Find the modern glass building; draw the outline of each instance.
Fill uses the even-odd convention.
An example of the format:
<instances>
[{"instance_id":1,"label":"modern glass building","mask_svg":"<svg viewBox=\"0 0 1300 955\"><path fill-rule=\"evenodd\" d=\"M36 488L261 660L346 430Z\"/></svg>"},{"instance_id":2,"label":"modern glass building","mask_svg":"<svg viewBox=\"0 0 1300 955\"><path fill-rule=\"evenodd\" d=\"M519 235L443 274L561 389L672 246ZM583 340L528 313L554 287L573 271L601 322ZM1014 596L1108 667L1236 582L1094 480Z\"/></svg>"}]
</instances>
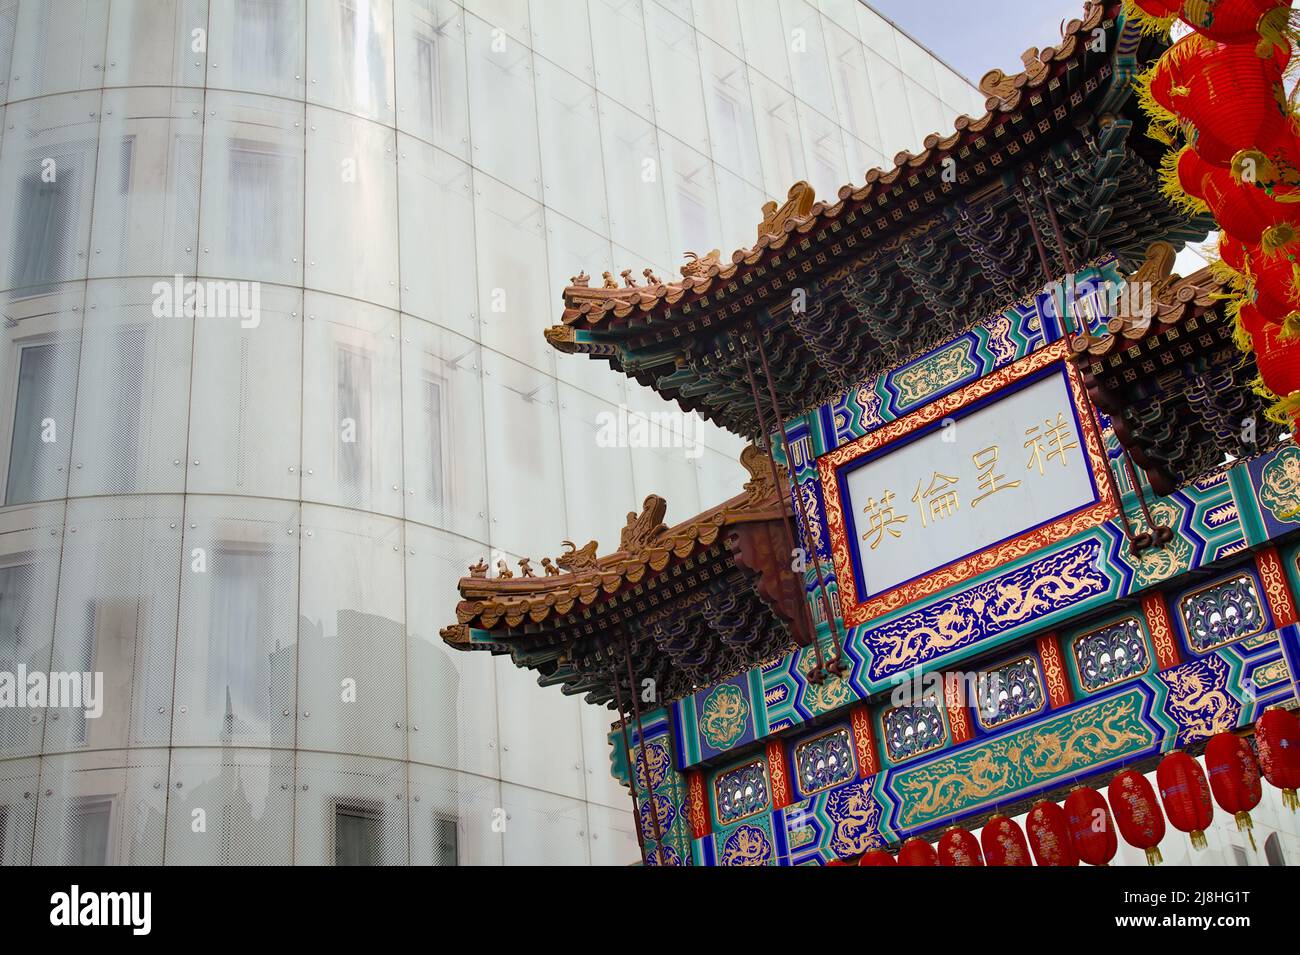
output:
<instances>
[{"instance_id":1,"label":"modern glass building","mask_svg":"<svg viewBox=\"0 0 1300 955\"><path fill-rule=\"evenodd\" d=\"M603 447L595 438L601 413L665 411L660 399L544 344L569 276L587 264L675 274L685 252L750 243L764 203L806 178L825 196L984 103L976 89L856 0L296 0L0 0L0 293L5 323L0 388L0 674L102 673L102 711L0 704L0 863L624 864L638 857L627 795L608 775L608 713L538 686L506 662L450 653L436 631L455 615L445 582L478 560L536 559L615 527L651 491L667 497L671 522L736 493L744 477L734 438L702 423L691 452Z\"/></svg>"}]
</instances>

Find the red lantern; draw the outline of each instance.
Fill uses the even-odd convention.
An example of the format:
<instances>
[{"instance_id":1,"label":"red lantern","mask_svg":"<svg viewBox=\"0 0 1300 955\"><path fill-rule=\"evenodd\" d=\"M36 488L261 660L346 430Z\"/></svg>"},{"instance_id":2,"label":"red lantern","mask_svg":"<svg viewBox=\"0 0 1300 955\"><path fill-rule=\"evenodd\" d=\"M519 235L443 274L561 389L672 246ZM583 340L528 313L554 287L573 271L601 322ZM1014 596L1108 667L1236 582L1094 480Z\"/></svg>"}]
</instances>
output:
<instances>
[{"instance_id":1,"label":"red lantern","mask_svg":"<svg viewBox=\"0 0 1300 955\"><path fill-rule=\"evenodd\" d=\"M1180 0L1132 0L1128 10L1130 17L1141 29L1143 33L1163 35L1167 33L1179 12Z\"/></svg>"},{"instance_id":2,"label":"red lantern","mask_svg":"<svg viewBox=\"0 0 1300 955\"><path fill-rule=\"evenodd\" d=\"M1253 302L1265 319L1280 325L1286 324L1288 317L1300 310L1300 267L1287 250L1271 255L1259 250L1247 254L1247 269L1254 293ZM1293 231L1292 226L1280 226L1276 231Z\"/></svg>"},{"instance_id":3,"label":"red lantern","mask_svg":"<svg viewBox=\"0 0 1300 955\"><path fill-rule=\"evenodd\" d=\"M858 865L861 866L895 866L898 864L894 857L887 851L883 849L877 848L868 850L860 859Z\"/></svg>"},{"instance_id":4,"label":"red lantern","mask_svg":"<svg viewBox=\"0 0 1300 955\"><path fill-rule=\"evenodd\" d=\"M1285 0L1183 0L1178 14L1193 30L1215 41L1228 44L1259 44L1261 55L1269 55L1271 43L1267 38L1260 44L1261 33L1269 33L1268 25L1259 23L1263 16L1278 8L1286 9Z\"/></svg>"},{"instance_id":5,"label":"red lantern","mask_svg":"<svg viewBox=\"0 0 1300 955\"><path fill-rule=\"evenodd\" d=\"M1289 415L1300 409L1300 337L1285 337L1281 327L1270 322L1252 336L1256 362L1262 381L1267 388L1280 398Z\"/></svg>"},{"instance_id":6,"label":"red lantern","mask_svg":"<svg viewBox=\"0 0 1300 955\"><path fill-rule=\"evenodd\" d=\"M971 867L984 865L983 857L978 839L970 831L957 827L950 827L939 840L937 851L940 865L955 867L967 866Z\"/></svg>"},{"instance_id":7,"label":"red lantern","mask_svg":"<svg viewBox=\"0 0 1300 955\"><path fill-rule=\"evenodd\" d=\"M1065 800L1064 807L1069 824L1071 841L1080 859L1092 866L1106 866L1115 856L1118 846L1115 824L1106 801L1094 788L1076 787Z\"/></svg>"},{"instance_id":8,"label":"red lantern","mask_svg":"<svg viewBox=\"0 0 1300 955\"><path fill-rule=\"evenodd\" d=\"M1223 230L1248 247L1258 246L1266 230L1281 224L1300 225L1300 203L1282 203L1270 196L1264 189L1249 183L1238 183L1229 169L1211 169L1203 178L1201 187L1204 201Z\"/></svg>"},{"instance_id":9,"label":"red lantern","mask_svg":"<svg viewBox=\"0 0 1300 955\"><path fill-rule=\"evenodd\" d=\"M1237 152L1275 142L1287 127L1287 102L1282 80L1283 63L1280 57L1259 58L1250 46L1217 44L1213 48L1186 59L1178 71L1182 82L1172 86L1171 95L1179 119L1191 122L1197 130L1196 148L1202 158L1213 165L1228 165Z\"/></svg>"},{"instance_id":10,"label":"red lantern","mask_svg":"<svg viewBox=\"0 0 1300 955\"><path fill-rule=\"evenodd\" d=\"M903 843L898 856L898 864L904 866L935 866L939 864L937 854L933 846L926 840L915 836Z\"/></svg>"},{"instance_id":11,"label":"red lantern","mask_svg":"<svg viewBox=\"0 0 1300 955\"><path fill-rule=\"evenodd\" d=\"M1145 850L1149 864L1154 865L1163 861L1158 845L1165 835L1166 828L1163 816L1153 788L1143 775L1133 770L1126 770L1113 778L1108 787L1108 799L1112 807L1120 834L1132 846Z\"/></svg>"},{"instance_id":12,"label":"red lantern","mask_svg":"<svg viewBox=\"0 0 1300 955\"><path fill-rule=\"evenodd\" d=\"M844 859L836 858L826 863L827 866L847 866L848 864Z\"/></svg>"},{"instance_id":13,"label":"red lantern","mask_svg":"<svg viewBox=\"0 0 1300 955\"><path fill-rule=\"evenodd\" d=\"M1068 818L1064 810L1055 803L1044 801L1033 807L1026 819L1026 829L1035 860L1039 866L1077 866L1079 860L1072 843Z\"/></svg>"},{"instance_id":14,"label":"red lantern","mask_svg":"<svg viewBox=\"0 0 1300 955\"><path fill-rule=\"evenodd\" d=\"M1229 731L1213 736L1208 742L1204 756L1208 770L1211 790L1218 805L1227 812L1233 814L1239 831L1247 832L1254 848L1253 823L1249 812L1261 802L1262 790L1259 768L1248 743Z\"/></svg>"},{"instance_id":15,"label":"red lantern","mask_svg":"<svg viewBox=\"0 0 1300 955\"><path fill-rule=\"evenodd\" d=\"M1032 865L1029 848L1023 831L1014 821L1002 814L990 818L982 830L980 838L984 856L988 866L1017 867Z\"/></svg>"},{"instance_id":16,"label":"red lantern","mask_svg":"<svg viewBox=\"0 0 1300 955\"><path fill-rule=\"evenodd\" d=\"M1218 251L1221 262L1237 275L1241 276L1246 271L1246 261L1248 249L1241 241L1226 233L1220 233L1218 245Z\"/></svg>"},{"instance_id":17,"label":"red lantern","mask_svg":"<svg viewBox=\"0 0 1300 955\"><path fill-rule=\"evenodd\" d=\"M1192 844L1197 850L1206 848L1207 842L1204 831L1213 819L1213 804L1208 783L1198 761L1185 752L1175 750L1163 759L1157 769L1157 780L1164 809L1171 823L1179 830L1190 834Z\"/></svg>"},{"instance_id":18,"label":"red lantern","mask_svg":"<svg viewBox=\"0 0 1300 955\"><path fill-rule=\"evenodd\" d=\"M1204 39L1194 34L1190 34L1171 46L1148 71L1137 78L1136 84L1140 106L1157 125L1168 127L1176 126L1179 121L1173 90L1184 88L1185 74L1184 69L1190 59L1211 47Z\"/></svg>"},{"instance_id":19,"label":"red lantern","mask_svg":"<svg viewBox=\"0 0 1300 955\"><path fill-rule=\"evenodd\" d=\"M1256 723L1255 729L1260 767L1270 784L1282 790L1284 804L1294 812L1300 807L1300 798L1296 795L1300 787L1300 721L1289 712L1276 707L1265 711Z\"/></svg>"}]
</instances>

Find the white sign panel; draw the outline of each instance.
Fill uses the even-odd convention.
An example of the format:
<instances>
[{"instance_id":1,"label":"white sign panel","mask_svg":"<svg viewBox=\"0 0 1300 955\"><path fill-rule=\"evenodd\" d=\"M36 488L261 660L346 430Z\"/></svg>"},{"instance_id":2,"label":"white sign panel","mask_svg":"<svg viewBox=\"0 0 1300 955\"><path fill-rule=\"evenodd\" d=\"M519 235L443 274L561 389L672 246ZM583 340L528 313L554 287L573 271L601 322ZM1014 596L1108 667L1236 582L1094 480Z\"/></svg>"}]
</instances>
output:
<instances>
[{"instance_id":1,"label":"white sign panel","mask_svg":"<svg viewBox=\"0 0 1300 955\"><path fill-rule=\"evenodd\" d=\"M1060 370L911 440L905 439L843 475L859 564L860 601L1097 502L1098 498L1065 376Z\"/></svg>"}]
</instances>

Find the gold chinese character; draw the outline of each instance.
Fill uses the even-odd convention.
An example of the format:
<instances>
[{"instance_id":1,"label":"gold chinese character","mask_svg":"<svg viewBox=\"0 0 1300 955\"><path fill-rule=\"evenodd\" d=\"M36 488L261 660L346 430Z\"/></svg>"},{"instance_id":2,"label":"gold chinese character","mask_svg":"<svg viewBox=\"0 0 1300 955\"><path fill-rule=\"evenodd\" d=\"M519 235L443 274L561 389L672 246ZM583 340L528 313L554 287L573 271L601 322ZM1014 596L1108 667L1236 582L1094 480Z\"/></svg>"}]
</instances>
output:
<instances>
[{"instance_id":1,"label":"gold chinese character","mask_svg":"<svg viewBox=\"0 0 1300 955\"><path fill-rule=\"evenodd\" d=\"M870 522L869 530L861 537L865 541L870 541L871 549L876 549L887 531L894 538L901 538L901 532L894 525L904 523L907 519L906 515L896 517L893 505L895 493L887 490L878 503L874 498L868 498L864 511Z\"/></svg>"},{"instance_id":2,"label":"gold chinese character","mask_svg":"<svg viewBox=\"0 0 1300 955\"><path fill-rule=\"evenodd\" d=\"M1018 480L1004 483L1005 475L995 473L1001 450L995 445L980 451L972 455L972 460L979 472L979 489L985 492L974 499L971 503L972 509L984 499L1001 490L1018 487L1022 483Z\"/></svg>"},{"instance_id":3,"label":"gold chinese character","mask_svg":"<svg viewBox=\"0 0 1300 955\"><path fill-rule=\"evenodd\" d=\"M935 471L929 486L926 490L922 491L923 479L919 481L912 499L918 505L923 528L928 526L927 511L930 519L936 521L951 515L959 509L959 501L955 488L958 478L947 476Z\"/></svg>"},{"instance_id":4,"label":"gold chinese character","mask_svg":"<svg viewBox=\"0 0 1300 955\"><path fill-rule=\"evenodd\" d=\"M1030 470L1037 467L1041 474L1045 474L1045 464L1056 457L1064 468L1067 464L1065 451L1078 448L1078 444L1071 440L1072 431L1063 414L1058 412L1055 426L1049 419L1044 421L1045 432L1041 432L1038 426L1033 426L1025 431L1028 440L1023 444L1025 448L1031 449L1031 456L1026 468Z\"/></svg>"}]
</instances>

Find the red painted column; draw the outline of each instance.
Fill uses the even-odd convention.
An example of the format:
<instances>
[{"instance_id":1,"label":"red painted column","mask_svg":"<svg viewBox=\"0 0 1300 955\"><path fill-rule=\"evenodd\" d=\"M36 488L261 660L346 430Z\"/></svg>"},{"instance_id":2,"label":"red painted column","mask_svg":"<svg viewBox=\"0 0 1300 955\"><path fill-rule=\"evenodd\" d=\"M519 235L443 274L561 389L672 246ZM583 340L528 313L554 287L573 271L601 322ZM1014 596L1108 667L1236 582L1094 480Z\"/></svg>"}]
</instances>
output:
<instances>
[{"instance_id":1,"label":"red painted column","mask_svg":"<svg viewBox=\"0 0 1300 955\"><path fill-rule=\"evenodd\" d=\"M1263 585L1265 594L1277 628L1288 626L1297 622L1296 601L1292 593L1283 562L1276 548L1270 547L1256 552L1256 563Z\"/></svg>"},{"instance_id":2,"label":"red painted column","mask_svg":"<svg viewBox=\"0 0 1300 955\"><path fill-rule=\"evenodd\" d=\"M947 679L945 674L944 685L944 694L953 744L957 745L968 741L974 737L974 731L970 717L970 709L963 698L964 681Z\"/></svg>"},{"instance_id":3,"label":"red painted column","mask_svg":"<svg viewBox=\"0 0 1300 955\"><path fill-rule=\"evenodd\" d=\"M792 796L785 756L785 747L779 739L771 739L766 745L767 764L771 788L772 810L785 808L792 802Z\"/></svg>"},{"instance_id":4,"label":"red painted column","mask_svg":"<svg viewBox=\"0 0 1300 955\"><path fill-rule=\"evenodd\" d=\"M1036 643L1037 650L1043 666L1049 704L1053 709L1067 705L1073 701L1073 695L1068 678L1058 634L1049 633L1038 637Z\"/></svg>"},{"instance_id":5,"label":"red painted column","mask_svg":"<svg viewBox=\"0 0 1300 955\"><path fill-rule=\"evenodd\" d=\"M1164 597L1160 592L1150 592L1142 597L1141 604L1153 643L1158 669L1162 671L1178 665L1182 660Z\"/></svg>"},{"instance_id":6,"label":"red painted column","mask_svg":"<svg viewBox=\"0 0 1300 955\"><path fill-rule=\"evenodd\" d=\"M711 818L702 770L692 769L686 772L687 790L687 813L693 839L701 839L711 834Z\"/></svg>"},{"instance_id":7,"label":"red painted column","mask_svg":"<svg viewBox=\"0 0 1300 955\"><path fill-rule=\"evenodd\" d=\"M859 777L865 779L877 773L880 769L878 753L870 710L866 704L857 704L850 710L851 728L854 740L858 764Z\"/></svg>"}]
</instances>

